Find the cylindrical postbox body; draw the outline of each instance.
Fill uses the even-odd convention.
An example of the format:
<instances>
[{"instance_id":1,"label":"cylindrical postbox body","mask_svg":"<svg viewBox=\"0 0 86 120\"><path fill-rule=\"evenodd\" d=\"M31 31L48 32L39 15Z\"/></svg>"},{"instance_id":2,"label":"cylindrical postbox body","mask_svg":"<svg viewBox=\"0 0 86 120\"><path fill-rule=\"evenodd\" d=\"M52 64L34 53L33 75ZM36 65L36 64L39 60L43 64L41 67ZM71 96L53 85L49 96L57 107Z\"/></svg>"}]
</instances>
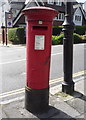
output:
<instances>
[{"instance_id":1,"label":"cylindrical postbox body","mask_svg":"<svg viewBox=\"0 0 86 120\"><path fill-rule=\"evenodd\" d=\"M26 87L26 101L25 105L26 109L32 111L30 112L34 112L36 111L40 112L46 109L47 109L48 104L49 100L49 77L50 65L51 47L52 26L52 22L54 17L57 15L57 11L54 10L50 8L44 7L33 7L23 10L23 13L27 16L27 20L26 37L26 42L27 50L26 54L27 62L26 66L27 70L26 79L27 84Z\"/></svg>"}]
</instances>

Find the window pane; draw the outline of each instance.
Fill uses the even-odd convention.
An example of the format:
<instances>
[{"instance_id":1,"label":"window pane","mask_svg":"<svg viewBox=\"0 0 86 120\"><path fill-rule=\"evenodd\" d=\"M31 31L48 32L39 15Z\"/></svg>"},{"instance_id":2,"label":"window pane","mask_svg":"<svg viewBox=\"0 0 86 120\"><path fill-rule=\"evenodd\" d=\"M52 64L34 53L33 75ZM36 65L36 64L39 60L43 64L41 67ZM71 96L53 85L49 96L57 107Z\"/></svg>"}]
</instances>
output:
<instances>
[{"instance_id":1,"label":"window pane","mask_svg":"<svg viewBox=\"0 0 86 120\"><path fill-rule=\"evenodd\" d=\"M75 17L76 22L77 21L81 21L81 16L77 15Z\"/></svg>"},{"instance_id":2,"label":"window pane","mask_svg":"<svg viewBox=\"0 0 86 120\"><path fill-rule=\"evenodd\" d=\"M57 18L59 18L57 19L63 21L64 19L64 13L59 13Z\"/></svg>"},{"instance_id":3,"label":"window pane","mask_svg":"<svg viewBox=\"0 0 86 120\"><path fill-rule=\"evenodd\" d=\"M61 19L61 13L59 13L59 19Z\"/></svg>"},{"instance_id":4,"label":"window pane","mask_svg":"<svg viewBox=\"0 0 86 120\"><path fill-rule=\"evenodd\" d=\"M56 5L57 5L61 6L62 4L63 3L59 1L61 0L55 0Z\"/></svg>"},{"instance_id":5,"label":"window pane","mask_svg":"<svg viewBox=\"0 0 86 120\"><path fill-rule=\"evenodd\" d=\"M75 16L75 20L77 20L77 16Z\"/></svg>"},{"instance_id":6,"label":"window pane","mask_svg":"<svg viewBox=\"0 0 86 120\"><path fill-rule=\"evenodd\" d=\"M48 0L49 5L50 4L54 4L54 0Z\"/></svg>"},{"instance_id":7,"label":"window pane","mask_svg":"<svg viewBox=\"0 0 86 120\"><path fill-rule=\"evenodd\" d=\"M64 20L64 13L62 13L62 20Z\"/></svg>"},{"instance_id":8,"label":"window pane","mask_svg":"<svg viewBox=\"0 0 86 120\"><path fill-rule=\"evenodd\" d=\"M80 22L81 20L81 15L80 17Z\"/></svg>"}]
</instances>

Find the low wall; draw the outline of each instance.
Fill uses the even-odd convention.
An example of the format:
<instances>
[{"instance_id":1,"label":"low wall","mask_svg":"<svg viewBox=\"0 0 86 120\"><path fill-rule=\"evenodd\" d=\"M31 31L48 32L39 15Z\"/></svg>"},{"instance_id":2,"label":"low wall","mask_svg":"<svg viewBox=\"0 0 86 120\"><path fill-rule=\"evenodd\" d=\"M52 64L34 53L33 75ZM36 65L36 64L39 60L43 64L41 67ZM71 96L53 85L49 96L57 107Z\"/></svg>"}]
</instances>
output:
<instances>
[{"instance_id":1,"label":"low wall","mask_svg":"<svg viewBox=\"0 0 86 120\"><path fill-rule=\"evenodd\" d=\"M0 32L0 44L2 40L2 34Z\"/></svg>"},{"instance_id":2,"label":"low wall","mask_svg":"<svg viewBox=\"0 0 86 120\"><path fill-rule=\"evenodd\" d=\"M0 31L0 43L2 43L2 33ZM7 40L8 44L12 44L8 39ZM6 43L6 42L5 41L5 43Z\"/></svg>"}]
</instances>

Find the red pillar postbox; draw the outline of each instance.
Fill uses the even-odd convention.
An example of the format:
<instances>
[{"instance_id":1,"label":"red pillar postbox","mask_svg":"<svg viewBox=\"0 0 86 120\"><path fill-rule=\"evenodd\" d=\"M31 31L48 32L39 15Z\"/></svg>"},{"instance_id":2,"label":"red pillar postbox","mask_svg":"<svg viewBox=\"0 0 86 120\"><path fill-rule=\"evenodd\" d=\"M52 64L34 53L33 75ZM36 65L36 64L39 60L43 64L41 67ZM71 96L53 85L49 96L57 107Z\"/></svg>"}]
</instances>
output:
<instances>
[{"instance_id":1,"label":"red pillar postbox","mask_svg":"<svg viewBox=\"0 0 86 120\"><path fill-rule=\"evenodd\" d=\"M26 38L26 42L27 50L26 57L27 61L26 68L27 69L26 80L27 83L25 91L25 108L30 111L33 112L43 112L46 110L47 110L49 102L49 78L50 64L51 50L51 46L52 40L51 42L52 32L52 24L53 18L57 15L57 11L56 11L53 9L45 7L32 7L30 8L24 9L23 12L27 18Z\"/></svg>"}]
</instances>

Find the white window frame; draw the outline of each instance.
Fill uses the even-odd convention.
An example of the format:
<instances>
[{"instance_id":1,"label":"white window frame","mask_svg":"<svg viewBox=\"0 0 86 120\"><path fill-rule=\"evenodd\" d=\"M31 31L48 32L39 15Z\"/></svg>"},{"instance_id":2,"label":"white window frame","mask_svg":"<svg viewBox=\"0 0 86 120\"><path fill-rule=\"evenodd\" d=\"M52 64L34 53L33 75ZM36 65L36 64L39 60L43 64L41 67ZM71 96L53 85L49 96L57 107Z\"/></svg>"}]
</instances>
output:
<instances>
[{"instance_id":1,"label":"white window frame","mask_svg":"<svg viewBox=\"0 0 86 120\"><path fill-rule=\"evenodd\" d=\"M61 6L62 6L62 4L61 0L55 0L56 5Z\"/></svg>"},{"instance_id":2,"label":"white window frame","mask_svg":"<svg viewBox=\"0 0 86 120\"><path fill-rule=\"evenodd\" d=\"M48 4L54 4L54 0L48 0Z\"/></svg>"},{"instance_id":3,"label":"white window frame","mask_svg":"<svg viewBox=\"0 0 86 120\"><path fill-rule=\"evenodd\" d=\"M58 21L64 21L64 17L63 16L64 16L64 13L60 13L58 14L57 19ZM60 15L62 15L60 16ZM60 17L61 17L61 18Z\"/></svg>"}]
</instances>

